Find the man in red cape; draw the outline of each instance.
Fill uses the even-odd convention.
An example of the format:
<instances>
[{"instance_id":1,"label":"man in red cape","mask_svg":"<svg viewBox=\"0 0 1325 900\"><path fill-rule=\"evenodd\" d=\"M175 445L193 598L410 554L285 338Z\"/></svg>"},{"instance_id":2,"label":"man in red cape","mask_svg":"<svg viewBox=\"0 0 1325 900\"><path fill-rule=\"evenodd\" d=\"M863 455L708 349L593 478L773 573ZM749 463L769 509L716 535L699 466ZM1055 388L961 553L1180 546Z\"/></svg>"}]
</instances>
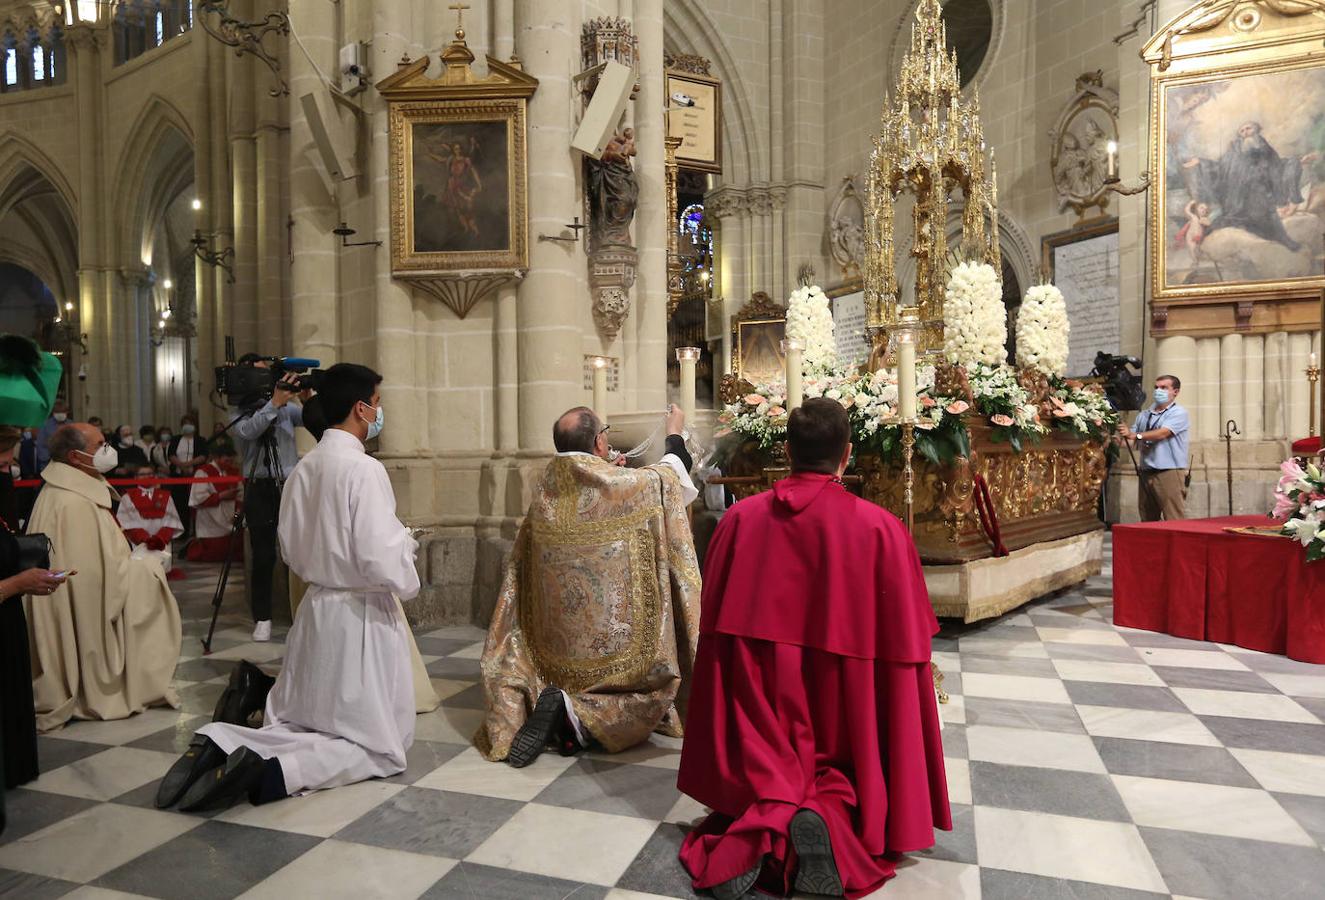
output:
<instances>
[{"instance_id":1,"label":"man in red cape","mask_svg":"<svg viewBox=\"0 0 1325 900\"><path fill-rule=\"evenodd\" d=\"M869 894L894 874L900 853L932 847L935 829L952 830L931 665L931 636L938 630L914 544L897 517L846 492L839 479L851 454L847 413L835 400L810 399L789 416L787 445L793 472L772 490L736 504L721 521L708 548L702 595L700 636L679 776L679 789L715 811L687 837L679 854L697 889L709 888L719 900L750 897L753 886L781 894L792 891L856 898Z\"/></svg>"}]
</instances>

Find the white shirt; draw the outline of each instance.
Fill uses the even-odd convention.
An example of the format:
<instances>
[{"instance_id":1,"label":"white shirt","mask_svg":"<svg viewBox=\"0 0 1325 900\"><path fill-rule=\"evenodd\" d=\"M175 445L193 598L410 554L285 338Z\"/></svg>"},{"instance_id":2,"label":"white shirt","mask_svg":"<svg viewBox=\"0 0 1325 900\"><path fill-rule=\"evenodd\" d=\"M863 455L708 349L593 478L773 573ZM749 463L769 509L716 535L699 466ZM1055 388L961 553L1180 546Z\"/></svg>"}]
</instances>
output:
<instances>
[{"instance_id":1,"label":"white shirt","mask_svg":"<svg viewBox=\"0 0 1325 900\"><path fill-rule=\"evenodd\" d=\"M421 585L414 559L419 545L395 516L396 502L387 472L380 462L368 455L359 439L340 429L327 429L318 445L296 466L283 491L278 532L283 556L290 568L308 584L334 590L368 593L395 594L404 601L418 595Z\"/></svg>"}]
</instances>

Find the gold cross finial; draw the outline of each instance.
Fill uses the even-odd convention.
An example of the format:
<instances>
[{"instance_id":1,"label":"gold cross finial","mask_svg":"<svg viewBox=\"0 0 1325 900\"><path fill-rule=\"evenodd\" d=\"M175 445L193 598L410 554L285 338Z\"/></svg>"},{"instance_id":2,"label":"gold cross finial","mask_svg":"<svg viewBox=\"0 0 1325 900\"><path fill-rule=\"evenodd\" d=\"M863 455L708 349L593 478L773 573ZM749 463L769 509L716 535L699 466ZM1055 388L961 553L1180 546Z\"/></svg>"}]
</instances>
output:
<instances>
[{"instance_id":1,"label":"gold cross finial","mask_svg":"<svg viewBox=\"0 0 1325 900\"><path fill-rule=\"evenodd\" d=\"M465 36L463 25L463 12L471 8L468 4L458 2L449 5L448 8L457 12L457 25L455 33L457 40L463 41Z\"/></svg>"}]
</instances>

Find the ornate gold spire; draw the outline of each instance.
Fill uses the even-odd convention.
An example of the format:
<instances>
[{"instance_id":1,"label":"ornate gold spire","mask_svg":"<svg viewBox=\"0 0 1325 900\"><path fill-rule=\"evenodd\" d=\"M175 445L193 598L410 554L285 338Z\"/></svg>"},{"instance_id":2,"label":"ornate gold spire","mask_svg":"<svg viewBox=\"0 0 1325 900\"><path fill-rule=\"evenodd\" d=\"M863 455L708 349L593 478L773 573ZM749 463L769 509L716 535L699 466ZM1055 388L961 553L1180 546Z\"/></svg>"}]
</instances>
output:
<instances>
[{"instance_id":1,"label":"ornate gold spire","mask_svg":"<svg viewBox=\"0 0 1325 900\"><path fill-rule=\"evenodd\" d=\"M978 91L968 99L962 96L956 53L946 50L946 35L939 0L922 0L912 26L910 47L902 63L895 94L885 99L867 180L867 252L865 282L868 324L876 334L896 323L902 306L918 306L922 327L920 350L940 349L943 339L943 299L946 286L948 249L946 231L947 209L954 191L960 188L964 196L962 258L999 264L992 151L987 175ZM899 297L895 263L894 206L903 193L913 195L911 255L916 259L916 296L912 299ZM986 217L994 223L986 230Z\"/></svg>"}]
</instances>

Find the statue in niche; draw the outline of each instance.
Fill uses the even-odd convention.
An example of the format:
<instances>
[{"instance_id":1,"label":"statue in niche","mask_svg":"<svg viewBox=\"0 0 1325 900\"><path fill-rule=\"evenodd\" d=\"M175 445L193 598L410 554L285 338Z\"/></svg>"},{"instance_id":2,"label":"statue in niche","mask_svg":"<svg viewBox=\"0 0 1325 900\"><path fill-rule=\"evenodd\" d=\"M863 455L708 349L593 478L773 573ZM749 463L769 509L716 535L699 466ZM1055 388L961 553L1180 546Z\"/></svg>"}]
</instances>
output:
<instances>
[{"instance_id":1,"label":"statue in niche","mask_svg":"<svg viewBox=\"0 0 1325 900\"><path fill-rule=\"evenodd\" d=\"M612 137L599 160L589 160L590 229L591 249L606 246L631 246L630 227L638 203L639 187L631 159L636 155L634 129L628 128Z\"/></svg>"}]
</instances>

